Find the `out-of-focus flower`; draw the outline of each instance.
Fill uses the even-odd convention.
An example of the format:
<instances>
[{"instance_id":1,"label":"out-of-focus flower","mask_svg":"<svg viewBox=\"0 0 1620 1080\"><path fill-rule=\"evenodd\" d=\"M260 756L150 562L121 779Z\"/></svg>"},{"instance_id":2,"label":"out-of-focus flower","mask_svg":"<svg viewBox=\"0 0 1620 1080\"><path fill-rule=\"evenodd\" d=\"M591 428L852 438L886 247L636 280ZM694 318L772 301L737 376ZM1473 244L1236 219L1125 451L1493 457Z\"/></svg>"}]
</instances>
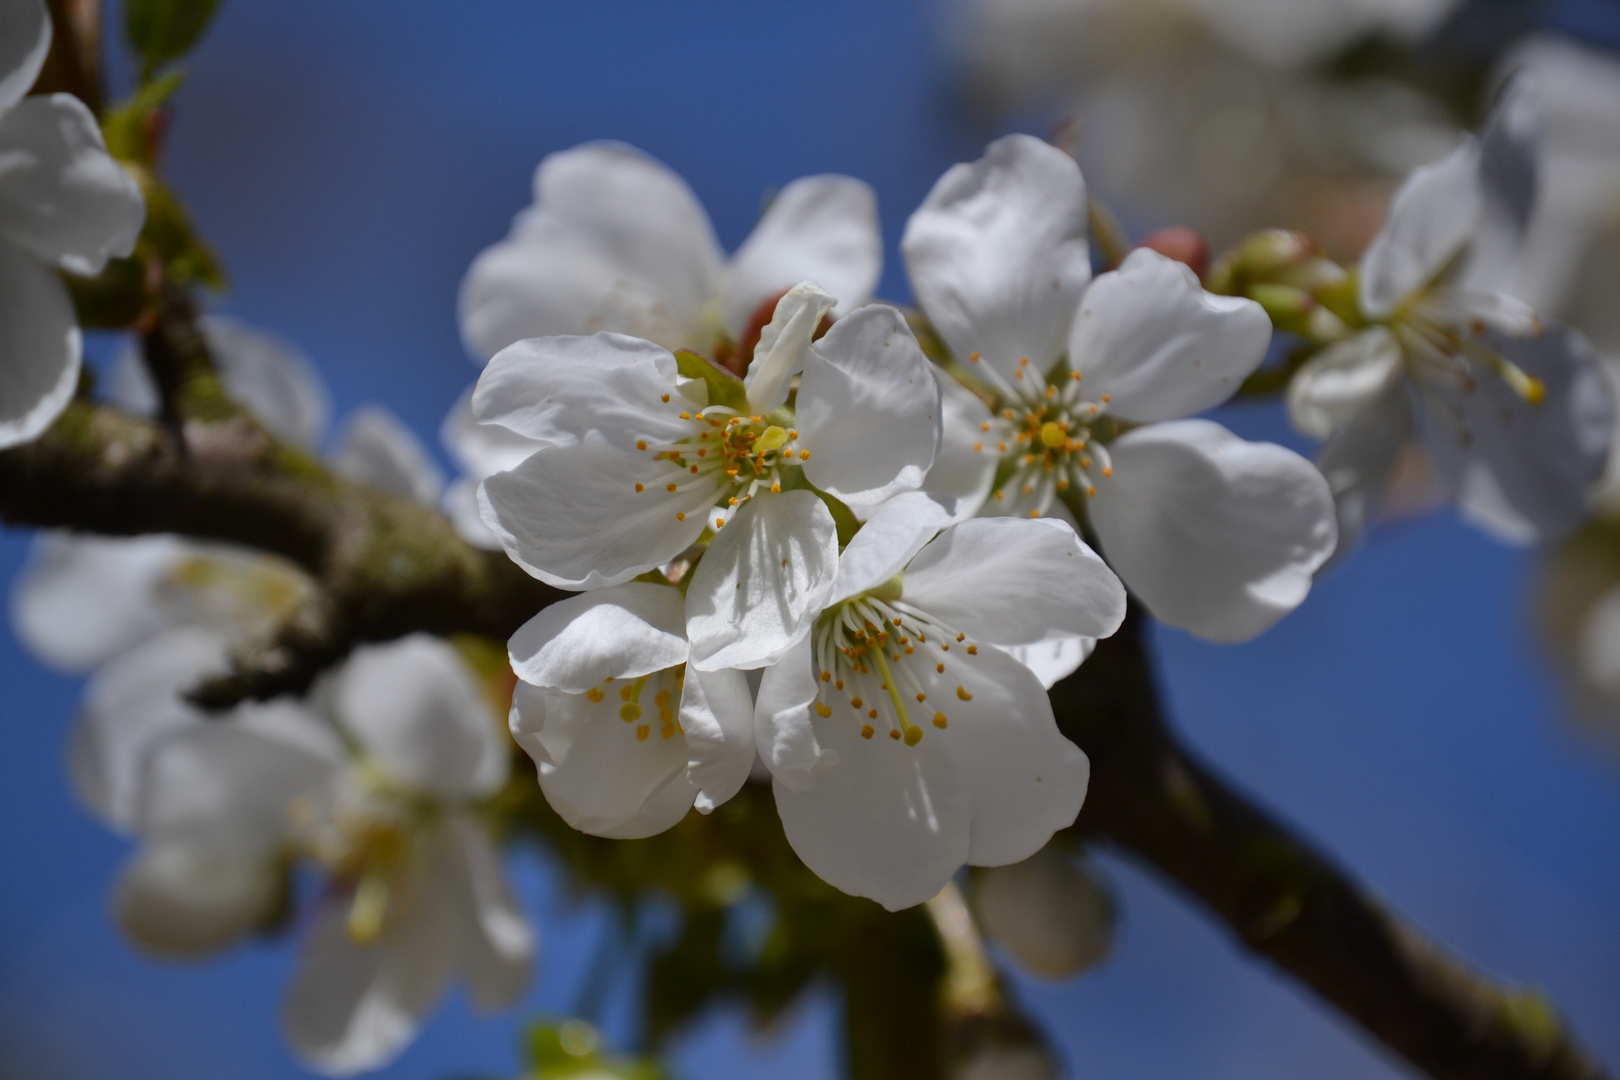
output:
<instances>
[{"instance_id":1,"label":"out-of-focus flower","mask_svg":"<svg viewBox=\"0 0 1620 1080\"><path fill-rule=\"evenodd\" d=\"M1158 618L1213 640L1240 641L1257 635L1305 599L1314 572L1335 548L1333 500L1313 465L1284 447L1243 441L1213 422L1183 418L1223 402L1264 358L1271 324L1257 303L1206 293L1190 269L1153 251L1136 250L1118 270L1090 279L1085 186L1073 159L1037 139L1014 135L992 143L984 159L948 170L907 225L903 248L919 304L978 392L942 375L946 434L927 489L959 498L964 513L1038 515L1082 505L1112 566Z\"/></svg>"},{"instance_id":2,"label":"out-of-focus flower","mask_svg":"<svg viewBox=\"0 0 1620 1080\"><path fill-rule=\"evenodd\" d=\"M445 485L443 475L413 432L388 410L378 405L366 405L357 409L346 418L339 444L332 456L332 468L339 474L399 497L431 505L438 504Z\"/></svg>"},{"instance_id":3,"label":"out-of-focus flower","mask_svg":"<svg viewBox=\"0 0 1620 1080\"><path fill-rule=\"evenodd\" d=\"M963 59L970 91L981 103L1005 112L1038 104L1069 110L1075 118L1076 154L1106 202L1148 220L1190 223L1222 246L1258 228L1280 225L1307 227L1336 250L1354 255L1375 226L1384 182L1445 149L1456 136L1440 107L1394 82L1375 79L1336 81L1318 73L1317 65L1360 40L1380 34L1406 43L1424 37L1458 4L1448 0L962 0L950 21L954 49Z\"/></svg>"},{"instance_id":4,"label":"out-of-focus flower","mask_svg":"<svg viewBox=\"0 0 1620 1080\"><path fill-rule=\"evenodd\" d=\"M174 649L123 658L159 712L166 692L172 723L129 728L82 720L76 743L110 797L90 801L112 823L142 840L119 884L114 908L123 928L141 945L164 954L195 955L224 947L261 924L282 902L287 861L308 857L327 869L331 883L316 912L286 1004L285 1023L291 1043L313 1066L334 1076L383 1066L403 1048L453 977L466 980L479 1007L495 1008L513 1001L526 984L535 940L504 879L498 854L473 810L504 783L508 744L482 691L453 646L418 634L391 644L362 648L306 705L286 702L240 707L227 718L205 719L179 704L176 694L209 657L206 638L187 657Z\"/></svg>"},{"instance_id":5,"label":"out-of-focus flower","mask_svg":"<svg viewBox=\"0 0 1620 1080\"><path fill-rule=\"evenodd\" d=\"M1504 541L1526 543L1567 532L1582 521L1607 457L1614 418L1612 395L1591 345L1572 329L1544 325L1521 300L1502 292L1531 217L1536 191L1535 118L1531 88L1521 82L1510 85L1479 141L1470 140L1438 163L1416 170L1393 199L1388 220L1360 263L1358 303L1363 329L1322 351L1297 372L1288 389L1289 414L1299 430L1327 441L1319 461L1339 503L1341 533L1347 544L1375 517L1407 442L1419 437L1463 515Z\"/></svg>"},{"instance_id":6,"label":"out-of-focus flower","mask_svg":"<svg viewBox=\"0 0 1620 1080\"><path fill-rule=\"evenodd\" d=\"M574 828L596 835L632 839L661 832L679 821L695 802L705 814L737 793L753 766L753 703L742 671L702 672L688 666L684 598L675 586L631 582L592 591L551 606L519 630L509 642L511 665L519 677L509 723L515 739L537 762L541 787L552 807Z\"/></svg>"},{"instance_id":7,"label":"out-of-focus flower","mask_svg":"<svg viewBox=\"0 0 1620 1080\"><path fill-rule=\"evenodd\" d=\"M1050 845L1023 862L976 872L972 897L974 914L988 937L1007 951L1025 971L1046 979L1067 979L1104 961L1112 946L1116 907L1106 887L1092 875Z\"/></svg>"},{"instance_id":8,"label":"out-of-focus flower","mask_svg":"<svg viewBox=\"0 0 1620 1080\"><path fill-rule=\"evenodd\" d=\"M44 0L0 0L0 449L36 438L63 411L78 385L82 341L71 299L55 269L86 276L98 274L109 258L131 253L144 219L144 203L135 181L107 152L95 118L82 102L68 94L25 96L41 70L50 47L52 28Z\"/></svg>"},{"instance_id":9,"label":"out-of-focus flower","mask_svg":"<svg viewBox=\"0 0 1620 1080\"><path fill-rule=\"evenodd\" d=\"M708 217L684 181L661 163L626 145L600 141L549 156L539 165L534 178L534 204L519 215L508 238L481 253L467 272L460 295L461 329L469 351L483 359L522 339L613 332L635 335L671 349L690 348L712 357L719 342L742 343L751 317L766 303L798 281L814 278L841 300L836 313L844 314L868 300L881 272L881 247L874 195L866 183L829 174L799 179L782 188L749 238L728 261L716 241Z\"/></svg>"},{"instance_id":10,"label":"out-of-focus flower","mask_svg":"<svg viewBox=\"0 0 1620 1080\"><path fill-rule=\"evenodd\" d=\"M1026 859L1074 819L1084 798L1089 770L1085 755L1057 731L1045 686L1078 666L1094 639L1113 633L1125 615L1125 592L1118 579L1066 524L1057 520L977 519L949 526L950 511L928 496L914 492L888 502L855 535L839 558L838 577L812 633L762 675L754 725L759 754L772 773L777 806L790 843L815 874L847 892L868 896L894 911L932 898L963 864L997 865ZM1017 659L1036 655L1041 676Z\"/></svg>"}]
</instances>

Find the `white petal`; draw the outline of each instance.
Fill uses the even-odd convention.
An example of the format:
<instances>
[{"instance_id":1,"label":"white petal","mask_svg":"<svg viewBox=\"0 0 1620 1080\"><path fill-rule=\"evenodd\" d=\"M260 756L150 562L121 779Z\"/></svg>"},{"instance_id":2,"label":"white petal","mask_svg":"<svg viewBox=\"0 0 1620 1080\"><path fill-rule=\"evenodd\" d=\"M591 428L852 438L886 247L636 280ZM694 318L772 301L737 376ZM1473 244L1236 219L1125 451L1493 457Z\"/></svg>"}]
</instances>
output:
<instances>
[{"instance_id":1,"label":"white petal","mask_svg":"<svg viewBox=\"0 0 1620 1080\"><path fill-rule=\"evenodd\" d=\"M268 917L278 902L280 881L274 861L258 851L242 854L179 841L160 841L145 845L123 868L113 898L113 913L120 927L136 944L158 955L184 958L203 955L228 946Z\"/></svg>"},{"instance_id":2,"label":"white petal","mask_svg":"<svg viewBox=\"0 0 1620 1080\"><path fill-rule=\"evenodd\" d=\"M807 636L786 653L779 662L765 669L761 677L755 710L754 731L757 753L778 784L796 792L808 792L814 788L816 774L837 764L838 754L823 748L817 739L810 712L820 690L813 665L813 650Z\"/></svg>"},{"instance_id":3,"label":"white petal","mask_svg":"<svg viewBox=\"0 0 1620 1080\"><path fill-rule=\"evenodd\" d=\"M465 661L449 642L423 634L414 634L394 642L357 649L339 674L333 703L340 722L395 781L425 793L454 798L487 795L504 783L508 768L507 743L495 715Z\"/></svg>"},{"instance_id":4,"label":"white petal","mask_svg":"<svg viewBox=\"0 0 1620 1080\"><path fill-rule=\"evenodd\" d=\"M519 678L534 685L573 694L582 693L610 678L632 679L687 662L683 596L677 587L641 582L628 582L568 598L547 607L521 627L509 640L509 662Z\"/></svg>"},{"instance_id":5,"label":"white petal","mask_svg":"<svg viewBox=\"0 0 1620 1080\"><path fill-rule=\"evenodd\" d=\"M502 547L500 540L484 523L481 515L477 493L480 479L472 477L460 477L447 486L440 504L440 509L450 521L459 536L468 543L483 550L499 551Z\"/></svg>"},{"instance_id":6,"label":"white petal","mask_svg":"<svg viewBox=\"0 0 1620 1080\"><path fill-rule=\"evenodd\" d=\"M958 500L956 516L959 520L973 516L982 507L990 492L1000 459L998 454L974 449L983 445L984 430L980 427L993 419L989 409L978 396L943 371L935 370L942 397L942 438L939 452L924 481L924 490Z\"/></svg>"},{"instance_id":7,"label":"white petal","mask_svg":"<svg viewBox=\"0 0 1620 1080\"><path fill-rule=\"evenodd\" d=\"M623 449L642 439L670 443L690 434L690 423L678 419L684 403L678 398L671 400L677 377L676 361L668 351L646 340L602 332L588 337L554 337L522 341L502 350L489 363L472 394L473 415L482 424L498 424L521 436L547 445L571 445L594 432Z\"/></svg>"},{"instance_id":8,"label":"white petal","mask_svg":"<svg viewBox=\"0 0 1620 1080\"><path fill-rule=\"evenodd\" d=\"M706 814L735 795L749 776L756 757L754 730L754 704L744 671L730 670L707 672L689 669L681 699L680 720L690 752L686 779L699 788L695 805L699 811Z\"/></svg>"},{"instance_id":9,"label":"white petal","mask_svg":"<svg viewBox=\"0 0 1620 1080\"><path fill-rule=\"evenodd\" d=\"M279 336L229 317L209 316L202 320L203 330L225 387L233 399L247 408L274 436L313 450L323 438L330 419L331 407L328 392L318 370L300 350Z\"/></svg>"},{"instance_id":10,"label":"white petal","mask_svg":"<svg viewBox=\"0 0 1620 1080\"><path fill-rule=\"evenodd\" d=\"M1333 501L1326 482L1308 461L1277 445L1245 442L1210 421L1188 420L1137 428L1111 445L1114 477L1103 479L1090 503L1092 521L1109 562L1157 618L1213 641L1234 642L1253 638L1301 603L1309 591L1313 574L1334 550L1336 531Z\"/></svg>"},{"instance_id":11,"label":"white petal","mask_svg":"<svg viewBox=\"0 0 1620 1080\"><path fill-rule=\"evenodd\" d=\"M432 461L423 445L403 422L382 406L366 405L350 413L332 463L334 470L347 478L397 496L432 505L436 503L444 486L443 474Z\"/></svg>"},{"instance_id":12,"label":"white petal","mask_svg":"<svg viewBox=\"0 0 1620 1080\"><path fill-rule=\"evenodd\" d=\"M472 487L491 473L513 469L543 443L530 439L496 423L481 424L473 414L472 399L475 387L468 387L446 415L440 430L441 443L452 458L472 480Z\"/></svg>"},{"instance_id":13,"label":"white petal","mask_svg":"<svg viewBox=\"0 0 1620 1080\"><path fill-rule=\"evenodd\" d=\"M813 281L801 281L790 289L776 304L769 322L762 329L744 380L750 408L757 413L769 413L786 402L792 378L801 372L814 335L826 314L837 301Z\"/></svg>"},{"instance_id":14,"label":"white petal","mask_svg":"<svg viewBox=\"0 0 1620 1080\"><path fill-rule=\"evenodd\" d=\"M906 569L902 584L902 600L944 624L983 642L1001 647L1029 646L1110 636L1124 620L1126 591L1115 575L1066 523L1051 519L977 518L954 525L925 546ZM1072 657L1077 667L1084 651L1072 650L1053 657ZM1044 664L1043 677L1055 674L1053 666ZM1072 669L1055 673L1059 679Z\"/></svg>"},{"instance_id":15,"label":"white petal","mask_svg":"<svg viewBox=\"0 0 1620 1080\"><path fill-rule=\"evenodd\" d=\"M1462 510L1486 526L1501 521L1500 536L1521 542L1560 535L1578 526L1586 514L1588 496L1602 475L1614 426L1614 403L1595 351L1578 332L1551 326L1538 336L1519 339L1491 333L1479 342L1543 383L1545 396L1538 405L1531 405L1497 376L1482 372L1461 390L1425 386L1423 418L1425 441L1440 471L1457 490Z\"/></svg>"},{"instance_id":16,"label":"white petal","mask_svg":"<svg viewBox=\"0 0 1620 1080\"><path fill-rule=\"evenodd\" d=\"M690 807L697 790L684 781L689 754L686 740L677 728L666 738L652 695L663 692L675 698L680 688L671 672L649 679L640 696L641 713L626 721L623 711L628 703L611 685L597 702L583 694L567 694L518 683L508 724L515 740L536 761L541 788L552 808L573 828L595 835L625 838L626 825L653 824L649 831L632 830L643 836L671 827ZM674 782L684 801L671 816L658 806L660 821L650 823L642 816Z\"/></svg>"},{"instance_id":17,"label":"white petal","mask_svg":"<svg viewBox=\"0 0 1620 1080\"><path fill-rule=\"evenodd\" d=\"M1539 158L1540 127L1532 77L1521 74L1511 77L1502 88L1479 138L1479 181L1483 199L1482 216L1470 243L1466 265L1460 269L1458 279L1464 287L1476 289L1499 283L1512 272L1512 265L1526 238L1537 203L1540 165Z\"/></svg>"},{"instance_id":18,"label":"white petal","mask_svg":"<svg viewBox=\"0 0 1620 1080\"><path fill-rule=\"evenodd\" d=\"M542 448L513 470L489 476L478 489L482 518L511 558L532 575L560 589L589 589L620 583L672 560L697 540L705 526L705 514L718 497L718 483L705 476L670 493L666 485L687 474L651 461L647 454L612 446L594 435L577 444Z\"/></svg>"},{"instance_id":19,"label":"white petal","mask_svg":"<svg viewBox=\"0 0 1620 1080\"><path fill-rule=\"evenodd\" d=\"M130 255L144 219L144 203L135 180L107 152L95 119L82 102L67 93L28 97L0 117L0 235L75 274L95 275L110 257Z\"/></svg>"},{"instance_id":20,"label":"white petal","mask_svg":"<svg viewBox=\"0 0 1620 1080\"><path fill-rule=\"evenodd\" d=\"M952 518L952 508L943 500L922 492L907 492L883 503L859 529L840 555L838 573L825 605L830 606L844 599L880 586L900 573L912 559Z\"/></svg>"},{"instance_id":21,"label":"white petal","mask_svg":"<svg viewBox=\"0 0 1620 1080\"><path fill-rule=\"evenodd\" d=\"M1464 249L1484 213L1484 196L1479 179L1479 146L1471 138L1440 162L1416 169L1392 198L1386 222L1365 253L1360 268L1360 304L1364 314L1375 319L1388 316L1404 298L1431 281Z\"/></svg>"},{"instance_id":22,"label":"white petal","mask_svg":"<svg viewBox=\"0 0 1620 1080\"><path fill-rule=\"evenodd\" d=\"M1390 482L1413 435L1412 415L1406 386L1398 383L1347 421L1341 430L1323 447L1316 464L1328 483L1336 504L1338 535L1335 558L1340 558L1349 553L1379 517Z\"/></svg>"},{"instance_id":23,"label":"white petal","mask_svg":"<svg viewBox=\"0 0 1620 1080\"><path fill-rule=\"evenodd\" d=\"M974 878L973 912L988 937L1009 952L1023 970L1047 979L1066 979L1101 962L1110 951L1116 912L1108 890L1050 845L1036 855L1020 863L989 869Z\"/></svg>"},{"instance_id":24,"label":"white petal","mask_svg":"<svg viewBox=\"0 0 1620 1080\"><path fill-rule=\"evenodd\" d=\"M449 840L459 856L458 883L466 888L458 908L469 918L464 933L462 968L474 1004L479 1010L490 1011L512 1005L528 986L536 948L535 934L507 883L498 851L494 847L483 824L464 813L448 819Z\"/></svg>"},{"instance_id":25,"label":"white petal","mask_svg":"<svg viewBox=\"0 0 1620 1080\"><path fill-rule=\"evenodd\" d=\"M875 304L860 308L841 319L809 352L796 404L800 445L812 454L803 467L809 481L854 507L871 507L901 492L920 487L937 454L941 437L941 409L938 382L902 315L894 308Z\"/></svg>"},{"instance_id":26,"label":"white petal","mask_svg":"<svg viewBox=\"0 0 1620 1080\"><path fill-rule=\"evenodd\" d=\"M48 54L52 36L52 26L44 0L13 0L0 8L0 114L10 109L22 99L35 82Z\"/></svg>"},{"instance_id":27,"label":"white petal","mask_svg":"<svg viewBox=\"0 0 1620 1080\"><path fill-rule=\"evenodd\" d=\"M999 646L1007 653L1030 670L1048 689L1078 669L1094 650L1097 638L1081 636L1051 639L1030 645Z\"/></svg>"},{"instance_id":28,"label":"white petal","mask_svg":"<svg viewBox=\"0 0 1620 1080\"><path fill-rule=\"evenodd\" d=\"M65 533L40 533L33 542L28 563L14 581L11 599L12 627L17 636L40 661L65 671L87 672L182 620L186 613L184 606L165 602L161 584L192 549L178 537L158 535L126 539L109 539Z\"/></svg>"},{"instance_id":29,"label":"white petal","mask_svg":"<svg viewBox=\"0 0 1620 1080\"><path fill-rule=\"evenodd\" d=\"M825 175L797 179L780 190L751 234L734 255L722 289L723 316L727 332L735 339L756 309L772 295L806 278L824 285L839 302L834 314L840 316L868 301L881 273L882 249L875 194L867 183L845 176Z\"/></svg>"},{"instance_id":30,"label":"white petal","mask_svg":"<svg viewBox=\"0 0 1620 1080\"><path fill-rule=\"evenodd\" d=\"M207 676L224 673L227 642L212 632L195 628L179 628L155 638L123 654L96 672L87 685L81 710L69 739L69 773L76 795L95 814L114 829L125 830L134 827L143 772L152 747L175 732L204 722L203 715L179 696Z\"/></svg>"},{"instance_id":31,"label":"white petal","mask_svg":"<svg viewBox=\"0 0 1620 1080\"><path fill-rule=\"evenodd\" d=\"M1402 374L1400 349L1392 334L1382 327L1375 327L1339 342L1320 352L1295 373L1288 387L1287 401L1290 418L1297 431L1317 439L1325 439L1385 394L1400 380Z\"/></svg>"},{"instance_id":32,"label":"white petal","mask_svg":"<svg viewBox=\"0 0 1620 1080\"><path fill-rule=\"evenodd\" d=\"M67 406L78 385L81 360L81 339L68 293L52 272L33 255L0 239L0 450L33 440L47 428Z\"/></svg>"},{"instance_id":33,"label":"white petal","mask_svg":"<svg viewBox=\"0 0 1620 1080\"><path fill-rule=\"evenodd\" d=\"M1090 277L1086 192L1078 167L1066 153L1028 135L1010 135L991 144L979 162L956 165L945 173L907 224L902 248L918 303L948 346L964 362L975 352L1009 379L1024 356L1045 370L1064 350L1077 302Z\"/></svg>"},{"instance_id":34,"label":"white petal","mask_svg":"<svg viewBox=\"0 0 1620 1080\"><path fill-rule=\"evenodd\" d=\"M690 347L706 351L711 342L697 339L705 310L717 290L723 259L706 214L686 184L664 165L623 144L599 142L546 157L534 176L534 205L517 218L510 237L479 254L462 282L459 305L462 335L470 352L485 358L516 341L533 337L615 331L651 339L671 348Z\"/></svg>"},{"instance_id":35,"label":"white petal","mask_svg":"<svg viewBox=\"0 0 1620 1080\"><path fill-rule=\"evenodd\" d=\"M1070 366L1083 376L1082 389L1088 401L1111 399L1108 412L1136 421L1169 420L1199 412L1226 401L1264 358L1271 336L1271 320L1252 299L1211 295L1203 289L1196 274L1184 264L1145 248L1132 252L1119 269L1099 276L1082 296L1069 341Z\"/></svg>"},{"instance_id":36,"label":"white petal","mask_svg":"<svg viewBox=\"0 0 1620 1080\"><path fill-rule=\"evenodd\" d=\"M463 924L449 870L454 869L440 837L419 838L408 870L391 881L390 909L397 915L377 941L362 946L352 939L347 928L349 897L340 894L324 903L305 941L298 968L284 1002L283 1023L288 1040L309 1065L327 1075L346 1076L387 1065L414 1037L422 1018L439 999L454 973L463 939Z\"/></svg>"},{"instance_id":37,"label":"white petal","mask_svg":"<svg viewBox=\"0 0 1620 1080\"><path fill-rule=\"evenodd\" d=\"M835 522L825 504L811 492L800 490L777 495L757 494L734 514L705 553L690 581L687 596L687 628L692 664L701 670L762 667L774 662L806 635L822 608L837 572L838 546Z\"/></svg>"}]
</instances>

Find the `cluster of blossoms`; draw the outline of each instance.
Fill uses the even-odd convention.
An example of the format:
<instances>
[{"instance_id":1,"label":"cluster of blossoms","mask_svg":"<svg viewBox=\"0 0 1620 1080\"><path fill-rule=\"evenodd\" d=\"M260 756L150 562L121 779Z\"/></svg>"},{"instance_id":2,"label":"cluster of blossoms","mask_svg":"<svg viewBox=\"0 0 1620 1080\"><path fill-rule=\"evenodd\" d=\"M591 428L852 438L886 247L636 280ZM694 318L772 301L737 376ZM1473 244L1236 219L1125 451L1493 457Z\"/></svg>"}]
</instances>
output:
<instances>
[{"instance_id":1,"label":"cluster of blossoms","mask_svg":"<svg viewBox=\"0 0 1620 1080\"><path fill-rule=\"evenodd\" d=\"M603 836L646 836L728 800L757 769L769 774L789 841L824 880L897 909L929 899L963 866L1023 861L1077 816L1088 780L1086 757L1057 731L1046 692L1122 622L1127 584L1159 618L1220 642L1251 638L1301 602L1335 542L1334 504L1322 476L1300 456L1188 416L1224 401L1265 356L1271 328L1258 304L1205 292L1189 268L1146 250L1093 281L1084 183L1071 157L1035 139L1014 135L946 174L908 224L903 247L921 310L949 353L932 364L899 309L863 302L878 269L870 200L853 181L822 177L792 184L724 272L691 193L663 167L621 146L589 146L548 159L536 179L540 202L519 218L512 237L477 260L463 288L464 334L482 352L498 347L464 408L446 423L489 535L536 578L582 594L542 612L511 639L514 736L535 759L547 799L574 827ZM543 284L578 265L565 313ZM854 303L822 287L827 280L854 284ZM1079 537L1092 528L1108 564Z\"/></svg>"}]
</instances>

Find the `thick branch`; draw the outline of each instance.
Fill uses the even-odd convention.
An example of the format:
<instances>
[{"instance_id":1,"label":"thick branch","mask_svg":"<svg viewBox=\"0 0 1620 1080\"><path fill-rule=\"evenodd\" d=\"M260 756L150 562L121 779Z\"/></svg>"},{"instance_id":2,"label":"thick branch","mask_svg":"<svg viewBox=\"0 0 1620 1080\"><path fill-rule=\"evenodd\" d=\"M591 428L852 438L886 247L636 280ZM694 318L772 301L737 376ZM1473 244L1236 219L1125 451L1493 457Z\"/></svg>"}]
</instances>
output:
<instances>
[{"instance_id":1,"label":"thick branch","mask_svg":"<svg viewBox=\"0 0 1620 1080\"><path fill-rule=\"evenodd\" d=\"M1150 665L1140 637L1144 618L1135 610L1122 631L1101 643L1091 659L1051 695L1061 726L1089 755L1093 764L1091 785L1078 827L1112 841L1174 882L1225 923L1247 947L1299 980L1399 1055L1438 1080L1595 1080L1606 1075L1603 1066L1574 1039L1548 1001L1534 989L1514 991L1495 984L1394 915L1325 857L1178 745L1162 718Z\"/></svg>"}]
</instances>

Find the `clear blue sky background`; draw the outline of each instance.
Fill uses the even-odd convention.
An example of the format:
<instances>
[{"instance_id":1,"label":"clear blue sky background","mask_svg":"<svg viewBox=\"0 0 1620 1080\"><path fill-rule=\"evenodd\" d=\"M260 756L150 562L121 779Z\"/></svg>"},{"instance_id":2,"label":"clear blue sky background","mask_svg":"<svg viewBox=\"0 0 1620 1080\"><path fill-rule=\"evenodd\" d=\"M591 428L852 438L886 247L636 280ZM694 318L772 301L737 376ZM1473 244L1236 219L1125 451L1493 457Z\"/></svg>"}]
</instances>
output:
<instances>
[{"instance_id":1,"label":"clear blue sky background","mask_svg":"<svg viewBox=\"0 0 1620 1080\"><path fill-rule=\"evenodd\" d=\"M908 297L894 248L906 215L948 164L975 156L988 132L967 130L952 116L948 69L935 49L936 6L919 0L779 4L609 0L569 5L521 0L229 0L180 97L170 172L233 274L224 308L296 340L327 374L339 411L381 400L430 441L447 406L476 373L457 344L453 292L466 265L528 199L530 171L542 155L594 137L623 138L662 158L692 182L728 247L744 238L767 190L803 174L838 170L868 179L879 191L889 255L884 294ZM1534 563L1441 516L1386 531L1319 587L1301 610L1254 644L1219 649L1167 631L1157 641L1175 718L1210 759L1328 848L1415 922L1488 970L1542 985L1611 1063L1620 1064L1620 761L1573 732L1526 620ZM60 762L79 684L44 672L0 633L4 753L0 755L0 1079L263 1080L301 1076L277 1037L274 1012L293 957L288 943L248 946L210 964L166 967L140 958L118 939L105 914L107 887L127 849L72 804ZM1125 900L1122 942L1108 967L1072 985L1019 984L1080 1078L1386 1077L1397 1070L1337 1020L1234 947L1217 927L1128 864L1108 863ZM519 1018L569 1007L601 923L597 910L569 905L543 866L522 860L513 869L545 936L537 985L516 1013L482 1020L455 994L386 1078L411 1080L514 1072ZM735 1017L713 1016L681 1042L675 1060L691 1080L734 1076L833 1077L835 1009L826 997L811 1001L773 1041L749 1040ZM1620 18L1610 4L1549 4L1549 17L1617 44ZM1284 437L1276 411L1252 408L1226 417L1245 434ZM26 535L0 531L0 576L9 579L26 552ZM629 1021L622 987L608 1025L622 1037Z\"/></svg>"}]
</instances>

